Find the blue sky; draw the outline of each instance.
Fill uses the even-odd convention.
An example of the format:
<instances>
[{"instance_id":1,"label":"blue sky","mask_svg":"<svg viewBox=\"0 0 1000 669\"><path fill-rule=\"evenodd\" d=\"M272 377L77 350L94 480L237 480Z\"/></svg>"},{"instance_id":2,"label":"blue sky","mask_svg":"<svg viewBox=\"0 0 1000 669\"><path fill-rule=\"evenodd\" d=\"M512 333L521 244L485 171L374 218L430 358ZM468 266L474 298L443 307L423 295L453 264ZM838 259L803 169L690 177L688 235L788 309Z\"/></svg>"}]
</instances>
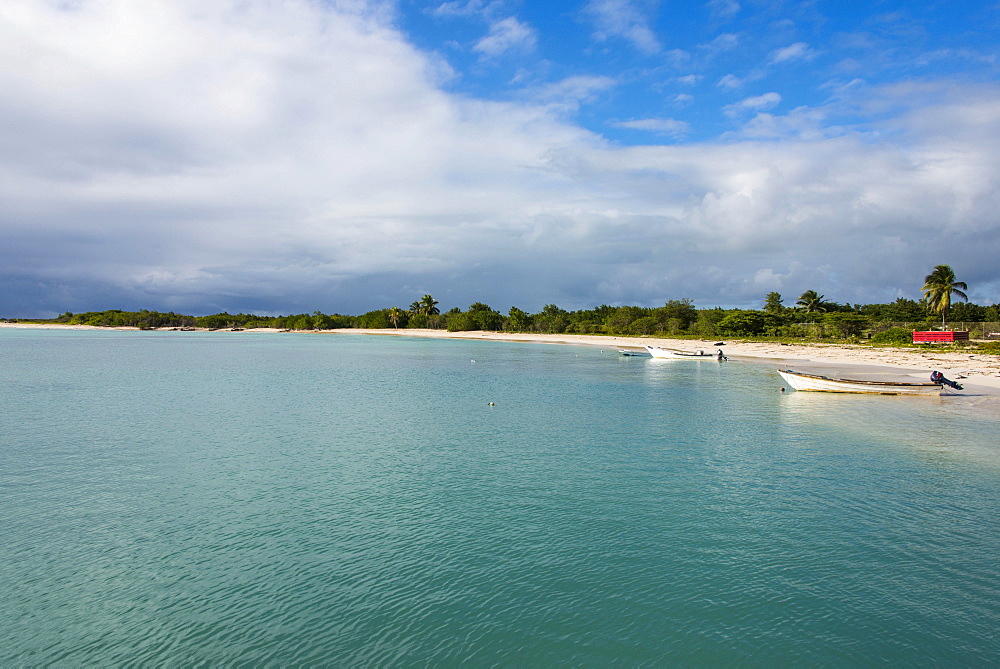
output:
<instances>
[{"instance_id":1,"label":"blue sky","mask_svg":"<svg viewBox=\"0 0 1000 669\"><path fill-rule=\"evenodd\" d=\"M871 303L918 297L922 279L936 264L951 264L978 304L1000 299L1000 2L905 3L606 0L573 2L297 0L5 0L0 12L0 316L28 316L111 308L172 310L196 315L221 311L358 313L408 303L430 292L447 308L483 301L504 312L512 306L535 312L550 302L571 310L605 304L656 305L688 297L699 306L760 307L767 292L780 291L788 304L811 288L838 302Z\"/></svg>"},{"instance_id":2,"label":"blue sky","mask_svg":"<svg viewBox=\"0 0 1000 669\"><path fill-rule=\"evenodd\" d=\"M445 89L474 97L513 101L530 99L556 83L577 78L580 96L571 116L577 123L613 141L629 144L712 141L740 132L747 118L760 112L783 116L800 107L823 107L840 98L846 89L917 79L993 80L996 75L996 36L1000 26L998 3L879 3L769 2L722 0L710 2L641 2L618 0L572 3L457 1L442 3L403 2L400 26L419 47L443 57L456 72ZM845 123L864 122L845 111Z\"/></svg>"}]
</instances>

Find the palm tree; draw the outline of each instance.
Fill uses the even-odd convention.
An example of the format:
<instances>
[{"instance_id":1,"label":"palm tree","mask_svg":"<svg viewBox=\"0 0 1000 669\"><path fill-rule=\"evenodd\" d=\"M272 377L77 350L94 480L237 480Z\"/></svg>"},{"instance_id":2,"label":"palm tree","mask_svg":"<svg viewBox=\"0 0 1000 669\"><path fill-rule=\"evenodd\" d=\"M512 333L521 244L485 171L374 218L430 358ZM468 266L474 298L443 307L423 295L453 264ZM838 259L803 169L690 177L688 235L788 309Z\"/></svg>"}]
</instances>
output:
<instances>
[{"instance_id":1,"label":"palm tree","mask_svg":"<svg viewBox=\"0 0 1000 669\"><path fill-rule=\"evenodd\" d=\"M930 274L925 277L925 283L922 289L923 296L930 310L941 315L943 328L947 313L951 305L952 295L967 301L967 295L963 291L968 289L965 282L957 281L955 274L951 267L947 265L937 265Z\"/></svg>"},{"instance_id":2,"label":"palm tree","mask_svg":"<svg viewBox=\"0 0 1000 669\"><path fill-rule=\"evenodd\" d=\"M388 317L389 321L393 324L394 328L398 328L398 323L402 318L404 314L403 310L398 307L393 306L388 312Z\"/></svg>"},{"instance_id":3,"label":"palm tree","mask_svg":"<svg viewBox=\"0 0 1000 669\"><path fill-rule=\"evenodd\" d=\"M796 303L800 307L807 313L818 312L823 312L827 310L824 302L825 296L819 294L813 290L808 290L800 296Z\"/></svg>"},{"instance_id":4,"label":"palm tree","mask_svg":"<svg viewBox=\"0 0 1000 669\"><path fill-rule=\"evenodd\" d=\"M441 313L437 307L438 302L430 294L426 294L419 301L420 311L429 317Z\"/></svg>"}]
</instances>

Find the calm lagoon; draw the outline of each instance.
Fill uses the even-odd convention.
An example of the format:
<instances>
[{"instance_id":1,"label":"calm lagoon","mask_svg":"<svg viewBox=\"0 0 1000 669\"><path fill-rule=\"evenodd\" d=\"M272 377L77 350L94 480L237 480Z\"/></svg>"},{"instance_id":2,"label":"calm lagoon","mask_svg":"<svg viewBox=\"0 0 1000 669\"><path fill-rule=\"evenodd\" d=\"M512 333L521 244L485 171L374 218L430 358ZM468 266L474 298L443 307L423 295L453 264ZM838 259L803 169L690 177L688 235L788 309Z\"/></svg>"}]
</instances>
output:
<instances>
[{"instance_id":1,"label":"calm lagoon","mask_svg":"<svg viewBox=\"0 0 1000 669\"><path fill-rule=\"evenodd\" d=\"M656 361L588 347L394 337L281 334L84 331L0 329L0 665L328 664L345 666L550 665L996 665L1000 655L1000 432L994 417L965 410L960 401L779 392L781 381L770 365Z\"/></svg>"}]
</instances>

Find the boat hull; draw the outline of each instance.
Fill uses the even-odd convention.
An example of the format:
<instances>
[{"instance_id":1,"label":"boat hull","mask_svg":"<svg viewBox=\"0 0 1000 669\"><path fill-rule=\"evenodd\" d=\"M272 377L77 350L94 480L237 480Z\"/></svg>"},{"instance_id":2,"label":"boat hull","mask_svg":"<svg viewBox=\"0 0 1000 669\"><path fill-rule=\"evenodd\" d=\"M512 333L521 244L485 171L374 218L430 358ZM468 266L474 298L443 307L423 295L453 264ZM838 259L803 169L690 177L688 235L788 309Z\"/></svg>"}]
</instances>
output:
<instances>
[{"instance_id":1,"label":"boat hull","mask_svg":"<svg viewBox=\"0 0 1000 669\"><path fill-rule=\"evenodd\" d=\"M691 353L647 345L645 348L653 358L661 359L684 360L713 360L718 359L718 354L695 353Z\"/></svg>"},{"instance_id":2,"label":"boat hull","mask_svg":"<svg viewBox=\"0 0 1000 669\"><path fill-rule=\"evenodd\" d=\"M941 394L942 388L941 384L925 383L909 383L869 381L833 378L820 375L799 373L791 370L777 370L781 377L795 390L806 391L891 395L937 396Z\"/></svg>"}]
</instances>

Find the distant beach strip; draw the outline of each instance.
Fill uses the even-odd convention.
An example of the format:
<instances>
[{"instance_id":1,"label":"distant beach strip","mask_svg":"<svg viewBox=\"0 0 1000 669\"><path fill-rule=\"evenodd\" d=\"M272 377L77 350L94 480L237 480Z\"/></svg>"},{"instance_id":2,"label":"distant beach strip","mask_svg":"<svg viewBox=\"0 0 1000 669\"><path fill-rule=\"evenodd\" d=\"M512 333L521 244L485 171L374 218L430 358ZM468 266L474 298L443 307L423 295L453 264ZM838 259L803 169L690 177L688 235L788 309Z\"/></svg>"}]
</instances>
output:
<instances>
[{"instance_id":1,"label":"distant beach strip","mask_svg":"<svg viewBox=\"0 0 1000 669\"><path fill-rule=\"evenodd\" d=\"M931 370L937 370L952 378L958 378L978 395L1000 398L1000 356L957 351L953 352L923 351L916 349L825 344L790 344L733 340L716 347L718 341L680 340L658 338L564 334L545 334L479 331L452 332L438 329L349 329L289 332L285 334L368 335L484 340L589 346L612 349L634 349L641 351L647 345L675 348L683 350L715 350L721 347L729 358L743 358L749 361L775 363L783 361L794 361L812 368L830 371L891 374L900 380L927 379ZM110 329L84 325L0 323L3 328ZM279 333L278 329L261 328L240 330L245 333ZM177 330L162 327L161 331ZM203 328L192 331L209 332ZM137 328L116 328L126 330Z\"/></svg>"}]
</instances>

